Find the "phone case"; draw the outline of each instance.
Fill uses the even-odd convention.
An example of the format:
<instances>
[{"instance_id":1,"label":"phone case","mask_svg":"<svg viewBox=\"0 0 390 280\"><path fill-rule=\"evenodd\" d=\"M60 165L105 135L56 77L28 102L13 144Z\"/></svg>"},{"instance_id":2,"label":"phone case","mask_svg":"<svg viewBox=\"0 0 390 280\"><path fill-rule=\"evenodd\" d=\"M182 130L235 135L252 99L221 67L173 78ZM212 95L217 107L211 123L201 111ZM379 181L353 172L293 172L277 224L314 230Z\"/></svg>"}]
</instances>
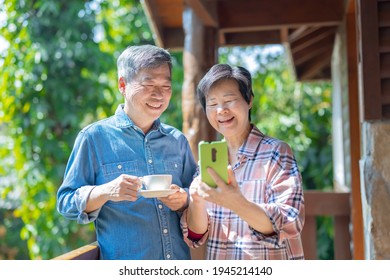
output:
<instances>
[{"instance_id":1,"label":"phone case","mask_svg":"<svg viewBox=\"0 0 390 280\"><path fill-rule=\"evenodd\" d=\"M226 141L217 141L209 142L201 141L198 145L198 149L200 170L200 174L201 180L207 184L211 187L217 187L214 181L207 171L207 167L213 168L222 179L227 183L228 179L228 174L227 170L228 162L228 150Z\"/></svg>"}]
</instances>

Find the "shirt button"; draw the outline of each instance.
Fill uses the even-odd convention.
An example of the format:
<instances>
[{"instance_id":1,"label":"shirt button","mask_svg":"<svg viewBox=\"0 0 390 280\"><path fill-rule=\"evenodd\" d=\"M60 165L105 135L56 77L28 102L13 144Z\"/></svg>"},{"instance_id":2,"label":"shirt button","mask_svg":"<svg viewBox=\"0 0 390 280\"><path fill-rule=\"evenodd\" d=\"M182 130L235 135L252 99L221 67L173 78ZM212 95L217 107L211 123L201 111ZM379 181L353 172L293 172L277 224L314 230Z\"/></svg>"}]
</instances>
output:
<instances>
[{"instance_id":1,"label":"shirt button","mask_svg":"<svg viewBox=\"0 0 390 280\"><path fill-rule=\"evenodd\" d=\"M176 169L178 166L177 164L174 165Z\"/></svg>"},{"instance_id":2,"label":"shirt button","mask_svg":"<svg viewBox=\"0 0 390 280\"><path fill-rule=\"evenodd\" d=\"M147 138L146 140L145 138L145 142L148 142Z\"/></svg>"},{"instance_id":3,"label":"shirt button","mask_svg":"<svg viewBox=\"0 0 390 280\"><path fill-rule=\"evenodd\" d=\"M148 163L152 164L150 163L154 162L150 159L148 161Z\"/></svg>"},{"instance_id":4,"label":"shirt button","mask_svg":"<svg viewBox=\"0 0 390 280\"><path fill-rule=\"evenodd\" d=\"M169 255L168 253L166 256L167 259L170 259L171 257L170 253Z\"/></svg>"},{"instance_id":5,"label":"shirt button","mask_svg":"<svg viewBox=\"0 0 390 280\"><path fill-rule=\"evenodd\" d=\"M164 207L160 204L158 205L159 209L162 209Z\"/></svg>"},{"instance_id":6,"label":"shirt button","mask_svg":"<svg viewBox=\"0 0 390 280\"><path fill-rule=\"evenodd\" d=\"M165 229L163 231L164 234L168 233L168 231L169 230Z\"/></svg>"},{"instance_id":7,"label":"shirt button","mask_svg":"<svg viewBox=\"0 0 390 280\"><path fill-rule=\"evenodd\" d=\"M118 165L117 167L119 170L122 169L122 165Z\"/></svg>"}]
</instances>

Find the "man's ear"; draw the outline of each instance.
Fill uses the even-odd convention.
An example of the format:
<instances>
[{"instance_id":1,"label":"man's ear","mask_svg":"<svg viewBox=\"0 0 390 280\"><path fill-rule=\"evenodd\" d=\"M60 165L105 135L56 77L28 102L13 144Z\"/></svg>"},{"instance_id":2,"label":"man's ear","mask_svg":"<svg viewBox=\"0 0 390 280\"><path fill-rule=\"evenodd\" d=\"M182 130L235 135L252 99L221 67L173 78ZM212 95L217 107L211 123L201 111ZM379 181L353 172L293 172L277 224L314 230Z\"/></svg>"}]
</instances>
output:
<instances>
[{"instance_id":1,"label":"man's ear","mask_svg":"<svg viewBox=\"0 0 390 280\"><path fill-rule=\"evenodd\" d=\"M118 82L118 86L119 90L122 94L123 96L125 93L126 87L126 83L123 77L119 77Z\"/></svg>"}]
</instances>

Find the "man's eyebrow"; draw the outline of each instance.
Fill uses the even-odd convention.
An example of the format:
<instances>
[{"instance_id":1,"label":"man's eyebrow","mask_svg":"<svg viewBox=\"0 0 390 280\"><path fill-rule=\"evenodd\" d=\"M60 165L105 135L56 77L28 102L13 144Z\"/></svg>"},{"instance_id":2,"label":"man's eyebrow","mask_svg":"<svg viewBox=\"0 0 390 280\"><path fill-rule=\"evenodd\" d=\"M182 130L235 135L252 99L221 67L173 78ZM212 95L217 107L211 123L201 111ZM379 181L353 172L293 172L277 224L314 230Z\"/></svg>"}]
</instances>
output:
<instances>
[{"instance_id":1,"label":"man's eyebrow","mask_svg":"<svg viewBox=\"0 0 390 280\"><path fill-rule=\"evenodd\" d=\"M145 76L141 78L140 81L140 82L151 81L155 80L156 78L152 76ZM170 82L172 81L172 80L171 76L168 76L163 79Z\"/></svg>"}]
</instances>

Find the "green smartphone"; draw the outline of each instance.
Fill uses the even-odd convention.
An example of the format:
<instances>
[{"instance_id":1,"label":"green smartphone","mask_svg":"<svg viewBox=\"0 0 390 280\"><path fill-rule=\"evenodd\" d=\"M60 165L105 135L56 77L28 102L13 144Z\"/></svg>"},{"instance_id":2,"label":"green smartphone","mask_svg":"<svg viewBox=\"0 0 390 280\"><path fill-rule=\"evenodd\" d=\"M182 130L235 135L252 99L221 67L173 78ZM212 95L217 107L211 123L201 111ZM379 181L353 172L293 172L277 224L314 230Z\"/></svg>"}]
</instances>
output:
<instances>
[{"instance_id":1,"label":"green smartphone","mask_svg":"<svg viewBox=\"0 0 390 280\"><path fill-rule=\"evenodd\" d=\"M217 187L216 183L207 171L208 166L209 167L213 168L222 179L227 183L228 181L228 174L227 170L228 164L228 150L226 141L222 140L223 141L219 141L207 142L203 141L199 142L198 147L199 162L200 170L200 174L201 180L207 184L211 187Z\"/></svg>"}]
</instances>

